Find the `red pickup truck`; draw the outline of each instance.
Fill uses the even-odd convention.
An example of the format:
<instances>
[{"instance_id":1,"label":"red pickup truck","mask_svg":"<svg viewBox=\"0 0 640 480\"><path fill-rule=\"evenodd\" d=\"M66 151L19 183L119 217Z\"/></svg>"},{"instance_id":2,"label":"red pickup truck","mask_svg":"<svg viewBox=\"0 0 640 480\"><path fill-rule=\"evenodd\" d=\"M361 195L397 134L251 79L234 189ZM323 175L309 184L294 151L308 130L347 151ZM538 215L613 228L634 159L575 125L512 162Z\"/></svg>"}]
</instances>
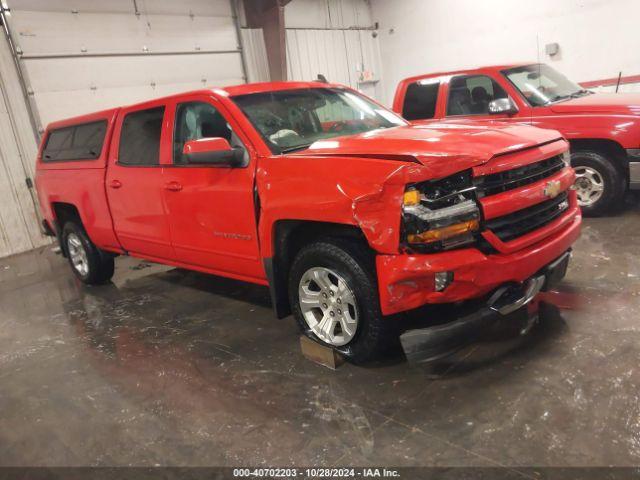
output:
<instances>
[{"instance_id":1,"label":"red pickup truck","mask_svg":"<svg viewBox=\"0 0 640 480\"><path fill-rule=\"evenodd\" d=\"M581 87L545 64L519 64L485 67L476 69L421 75L405 79L398 85L392 108L410 121L426 122L447 119L475 121L498 119L502 121L524 123L560 131L571 145L571 162L576 172L576 187L579 202L585 215L600 215L619 205L627 189L640 189L640 94L595 93Z\"/></svg>"},{"instance_id":2,"label":"red pickup truck","mask_svg":"<svg viewBox=\"0 0 640 480\"><path fill-rule=\"evenodd\" d=\"M246 85L187 93L49 124L38 153L36 183L46 231L56 235L75 275L86 284L109 281L117 254L130 256L269 286L277 317L293 313L303 332L358 362L377 356L397 332L389 316L427 304L486 298L486 308L503 314L525 304L543 287L563 277L572 244L579 235L581 215L573 189L574 173L568 163L568 144L557 132L519 125L453 125L411 126L396 114L347 87L322 83L283 82Z\"/></svg>"}]
</instances>

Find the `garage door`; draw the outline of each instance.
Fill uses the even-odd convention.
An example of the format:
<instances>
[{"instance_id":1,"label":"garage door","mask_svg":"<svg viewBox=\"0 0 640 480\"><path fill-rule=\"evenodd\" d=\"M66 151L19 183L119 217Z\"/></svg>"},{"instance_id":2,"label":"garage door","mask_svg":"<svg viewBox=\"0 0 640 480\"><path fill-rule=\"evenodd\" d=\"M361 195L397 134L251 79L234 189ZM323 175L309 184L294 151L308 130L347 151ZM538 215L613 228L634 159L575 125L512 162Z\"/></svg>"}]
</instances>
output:
<instances>
[{"instance_id":1,"label":"garage door","mask_svg":"<svg viewBox=\"0 0 640 480\"><path fill-rule=\"evenodd\" d=\"M173 0L5 0L11 10L10 27L41 125L62 118L202 87L243 83L244 72L230 0L190 0L177 2Z\"/></svg>"},{"instance_id":2,"label":"garage door","mask_svg":"<svg viewBox=\"0 0 640 480\"><path fill-rule=\"evenodd\" d=\"M28 250L48 243L47 239L41 234L39 229L33 193L26 180L33 177L33 160L36 154L36 140L6 37L0 33L0 257L6 256ZM6 268L0 265L0 269Z\"/></svg>"}]
</instances>

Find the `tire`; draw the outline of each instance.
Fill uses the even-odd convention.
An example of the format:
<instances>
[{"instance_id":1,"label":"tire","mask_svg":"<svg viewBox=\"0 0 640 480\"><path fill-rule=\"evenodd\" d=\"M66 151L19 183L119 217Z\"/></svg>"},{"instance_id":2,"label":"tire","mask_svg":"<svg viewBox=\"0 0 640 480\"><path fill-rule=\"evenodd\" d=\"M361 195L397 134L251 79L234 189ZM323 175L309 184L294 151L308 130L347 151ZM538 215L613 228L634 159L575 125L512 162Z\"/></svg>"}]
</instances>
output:
<instances>
[{"instance_id":1,"label":"tire","mask_svg":"<svg viewBox=\"0 0 640 480\"><path fill-rule=\"evenodd\" d=\"M108 282L112 277L114 273L114 259L112 255L97 248L91 241L82 227L74 222L68 222L64 224L62 232L62 247L66 254L73 272L84 284L102 284Z\"/></svg>"},{"instance_id":2,"label":"tire","mask_svg":"<svg viewBox=\"0 0 640 480\"><path fill-rule=\"evenodd\" d=\"M359 243L340 239L327 239L310 244L302 248L294 259L289 274L288 290L290 303L294 316L301 331L310 338L339 352L348 360L354 363L361 363L379 358L397 339L397 332L393 327L392 321L383 317L380 308L375 269L374 259ZM308 297L317 293L319 304L310 311L309 306L315 303L307 303L303 308L299 297ZM327 329L319 333L321 322L327 318L326 326L333 325L331 333L327 333ZM314 329L307 319L317 322ZM315 285L315 277L323 279ZM333 311L335 315L333 318L326 316ZM355 328L349 321L356 319ZM327 289L327 278L331 283ZM333 297L326 296L327 291ZM337 303L342 298L342 303Z\"/></svg>"},{"instance_id":3,"label":"tire","mask_svg":"<svg viewBox=\"0 0 640 480\"><path fill-rule=\"evenodd\" d=\"M598 151L579 150L571 154L571 163L576 172L576 180L575 185L578 195L579 203L585 216L598 216L608 213L614 208L621 204L626 188L626 183L624 178L616 167L614 163Z\"/></svg>"}]
</instances>

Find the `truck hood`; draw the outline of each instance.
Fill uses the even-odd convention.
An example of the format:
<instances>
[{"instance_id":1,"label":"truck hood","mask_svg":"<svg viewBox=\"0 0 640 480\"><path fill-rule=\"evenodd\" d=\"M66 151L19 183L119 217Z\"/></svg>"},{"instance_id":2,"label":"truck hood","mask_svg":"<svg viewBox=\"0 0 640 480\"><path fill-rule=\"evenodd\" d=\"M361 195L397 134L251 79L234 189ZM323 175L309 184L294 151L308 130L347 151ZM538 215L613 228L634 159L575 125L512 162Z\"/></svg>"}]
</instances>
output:
<instances>
[{"instance_id":1,"label":"truck hood","mask_svg":"<svg viewBox=\"0 0 640 480\"><path fill-rule=\"evenodd\" d=\"M355 156L412 161L417 161L426 166L431 166L435 163L449 162L455 160L460 160L459 168L468 168L485 163L494 156L529 148L561 139L561 135L557 131L542 129L524 125L517 125L494 121L467 121L460 120L423 124L415 124L387 129L381 129L356 135L340 137L315 142L307 149L294 155L299 156Z\"/></svg>"},{"instance_id":2,"label":"truck hood","mask_svg":"<svg viewBox=\"0 0 640 480\"><path fill-rule=\"evenodd\" d=\"M596 93L584 96L550 105L550 109L556 113L594 113L609 114L632 115L640 115L640 94L634 93L617 94L613 93Z\"/></svg>"}]
</instances>

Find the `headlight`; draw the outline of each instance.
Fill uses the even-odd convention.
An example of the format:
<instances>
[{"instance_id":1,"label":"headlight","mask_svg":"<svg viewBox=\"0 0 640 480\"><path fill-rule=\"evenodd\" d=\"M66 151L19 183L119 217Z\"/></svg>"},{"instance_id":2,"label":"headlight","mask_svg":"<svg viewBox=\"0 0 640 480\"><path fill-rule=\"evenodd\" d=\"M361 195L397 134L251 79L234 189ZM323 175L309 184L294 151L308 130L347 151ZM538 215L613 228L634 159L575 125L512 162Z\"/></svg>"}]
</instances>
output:
<instances>
[{"instance_id":1,"label":"headlight","mask_svg":"<svg viewBox=\"0 0 640 480\"><path fill-rule=\"evenodd\" d=\"M572 166L571 165L571 155L569 150L568 150L562 153L562 159L566 167Z\"/></svg>"},{"instance_id":2,"label":"headlight","mask_svg":"<svg viewBox=\"0 0 640 480\"><path fill-rule=\"evenodd\" d=\"M429 251L438 251L460 246L474 241L473 233L479 230L480 214L475 198L475 187L471 186L471 171L465 171L440 180L424 182L409 186L404 194L403 211L403 222L405 241L412 246L419 246Z\"/></svg>"}]
</instances>

